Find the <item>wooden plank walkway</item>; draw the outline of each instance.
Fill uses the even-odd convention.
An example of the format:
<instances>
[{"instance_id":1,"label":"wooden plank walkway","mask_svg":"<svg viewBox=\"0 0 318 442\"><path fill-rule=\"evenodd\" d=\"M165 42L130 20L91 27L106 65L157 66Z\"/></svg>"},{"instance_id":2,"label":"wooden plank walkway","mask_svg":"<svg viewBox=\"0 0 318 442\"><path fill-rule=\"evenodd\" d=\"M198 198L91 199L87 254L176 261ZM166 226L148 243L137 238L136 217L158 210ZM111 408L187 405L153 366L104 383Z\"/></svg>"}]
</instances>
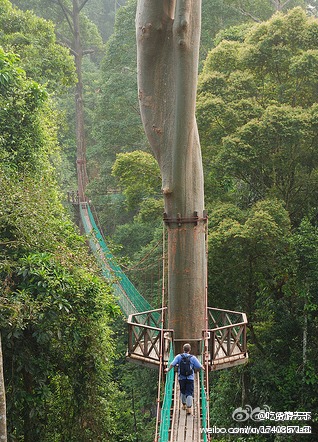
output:
<instances>
[{"instance_id":1,"label":"wooden plank walkway","mask_svg":"<svg viewBox=\"0 0 318 442\"><path fill-rule=\"evenodd\" d=\"M200 427L201 429L200 415L199 374L195 373L194 387L193 410L193 414L191 415L187 414L187 411L182 409L182 404L180 398L180 392L177 372L176 374L175 382L172 420L170 442L200 442L201 438Z\"/></svg>"}]
</instances>

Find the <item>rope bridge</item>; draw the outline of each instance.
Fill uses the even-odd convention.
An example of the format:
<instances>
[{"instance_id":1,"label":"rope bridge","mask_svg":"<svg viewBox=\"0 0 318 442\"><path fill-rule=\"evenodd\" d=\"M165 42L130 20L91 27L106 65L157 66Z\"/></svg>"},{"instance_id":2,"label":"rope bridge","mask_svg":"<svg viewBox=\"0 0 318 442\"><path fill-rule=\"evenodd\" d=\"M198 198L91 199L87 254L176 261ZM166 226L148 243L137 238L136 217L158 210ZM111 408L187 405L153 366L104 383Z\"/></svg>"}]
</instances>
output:
<instances>
[{"instance_id":1,"label":"rope bridge","mask_svg":"<svg viewBox=\"0 0 318 442\"><path fill-rule=\"evenodd\" d=\"M105 242L100 231L97 226L88 203L79 203L81 220L91 248L101 268L103 276L111 281L119 306L126 317L134 313L136 313L150 310L153 308L138 291L116 262L114 257Z\"/></svg>"},{"instance_id":2,"label":"rope bridge","mask_svg":"<svg viewBox=\"0 0 318 442\"><path fill-rule=\"evenodd\" d=\"M163 330L164 325L163 316L165 309L153 310L151 306L135 287L121 269L105 242L87 202L79 202L79 207L81 219L90 247L96 258L101 269L103 276L111 282L114 292L121 310L128 319L130 349L133 349L133 354L129 354L132 359L143 361L145 353L148 360L153 359L153 364L159 365L159 378L161 380L163 365L171 362L174 357L173 344L172 339L165 342ZM172 369L167 375L163 395L163 402L161 407L159 399L158 407L155 442L174 442L183 441L207 442L207 434L201 432L201 428L208 428L208 403L206 393L204 373L196 374L195 400L196 410L193 416L186 416L181 414L179 399L179 388L176 376ZM170 357L166 361L163 347L168 347L166 352ZM161 384L159 380L159 397L161 394ZM158 353L159 342L161 342L160 354Z\"/></svg>"}]
</instances>

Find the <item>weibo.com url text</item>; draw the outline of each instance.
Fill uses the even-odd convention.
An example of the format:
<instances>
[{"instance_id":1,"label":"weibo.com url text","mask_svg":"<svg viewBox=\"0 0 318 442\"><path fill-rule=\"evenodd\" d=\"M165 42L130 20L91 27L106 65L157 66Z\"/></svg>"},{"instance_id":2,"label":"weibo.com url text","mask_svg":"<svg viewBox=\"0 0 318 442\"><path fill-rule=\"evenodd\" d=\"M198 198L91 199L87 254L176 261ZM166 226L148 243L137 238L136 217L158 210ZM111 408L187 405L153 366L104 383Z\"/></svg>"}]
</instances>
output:
<instances>
[{"instance_id":1,"label":"weibo.com url text","mask_svg":"<svg viewBox=\"0 0 318 442\"><path fill-rule=\"evenodd\" d=\"M255 427L247 426L238 428L236 427L229 428L219 427L214 426L210 428L202 428L200 433L211 434L311 434L312 430L310 426L263 426Z\"/></svg>"}]
</instances>

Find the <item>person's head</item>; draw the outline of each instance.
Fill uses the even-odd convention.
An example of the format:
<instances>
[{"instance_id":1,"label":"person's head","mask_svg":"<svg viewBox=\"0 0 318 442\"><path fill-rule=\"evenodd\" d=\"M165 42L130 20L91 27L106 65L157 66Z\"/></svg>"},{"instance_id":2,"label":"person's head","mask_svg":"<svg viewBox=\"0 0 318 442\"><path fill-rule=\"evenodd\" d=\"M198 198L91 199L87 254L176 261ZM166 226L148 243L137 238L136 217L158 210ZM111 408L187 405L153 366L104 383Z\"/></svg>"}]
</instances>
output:
<instances>
[{"instance_id":1,"label":"person's head","mask_svg":"<svg viewBox=\"0 0 318 442\"><path fill-rule=\"evenodd\" d=\"M183 345L183 349L185 353L189 353L191 349L191 347L189 343L187 343Z\"/></svg>"}]
</instances>

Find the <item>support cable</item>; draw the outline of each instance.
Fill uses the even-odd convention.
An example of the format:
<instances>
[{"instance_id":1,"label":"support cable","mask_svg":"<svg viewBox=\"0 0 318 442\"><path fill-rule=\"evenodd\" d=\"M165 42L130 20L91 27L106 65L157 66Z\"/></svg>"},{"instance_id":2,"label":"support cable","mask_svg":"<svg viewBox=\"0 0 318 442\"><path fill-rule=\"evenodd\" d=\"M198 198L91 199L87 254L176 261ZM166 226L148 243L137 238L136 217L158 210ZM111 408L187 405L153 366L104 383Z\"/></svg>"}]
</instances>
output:
<instances>
[{"instance_id":1,"label":"support cable","mask_svg":"<svg viewBox=\"0 0 318 442\"><path fill-rule=\"evenodd\" d=\"M164 323L165 319L164 315L165 309L164 310L165 304L165 234L166 234L165 230L165 226L163 223L163 237L162 244L163 242L162 251L163 249L162 256L162 298L161 305L162 309L161 318L161 337L160 348L159 371L158 383L157 406L156 426L155 433L155 442L159 441L158 440L159 430L160 408L161 384L163 380L163 362L164 340Z\"/></svg>"},{"instance_id":2,"label":"support cable","mask_svg":"<svg viewBox=\"0 0 318 442\"><path fill-rule=\"evenodd\" d=\"M208 341L209 341L208 330L209 326L208 322L208 218L207 216L206 229L206 237L205 241L206 255L206 273L205 296L205 321L204 344L204 353L203 355L204 359L205 373L202 374L205 379L205 386L203 381L203 387L205 387L206 398L207 405L206 408L206 413L205 420L208 425L209 423L209 357L208 348L209 350Z\"/></svg>"}]
</instances>

